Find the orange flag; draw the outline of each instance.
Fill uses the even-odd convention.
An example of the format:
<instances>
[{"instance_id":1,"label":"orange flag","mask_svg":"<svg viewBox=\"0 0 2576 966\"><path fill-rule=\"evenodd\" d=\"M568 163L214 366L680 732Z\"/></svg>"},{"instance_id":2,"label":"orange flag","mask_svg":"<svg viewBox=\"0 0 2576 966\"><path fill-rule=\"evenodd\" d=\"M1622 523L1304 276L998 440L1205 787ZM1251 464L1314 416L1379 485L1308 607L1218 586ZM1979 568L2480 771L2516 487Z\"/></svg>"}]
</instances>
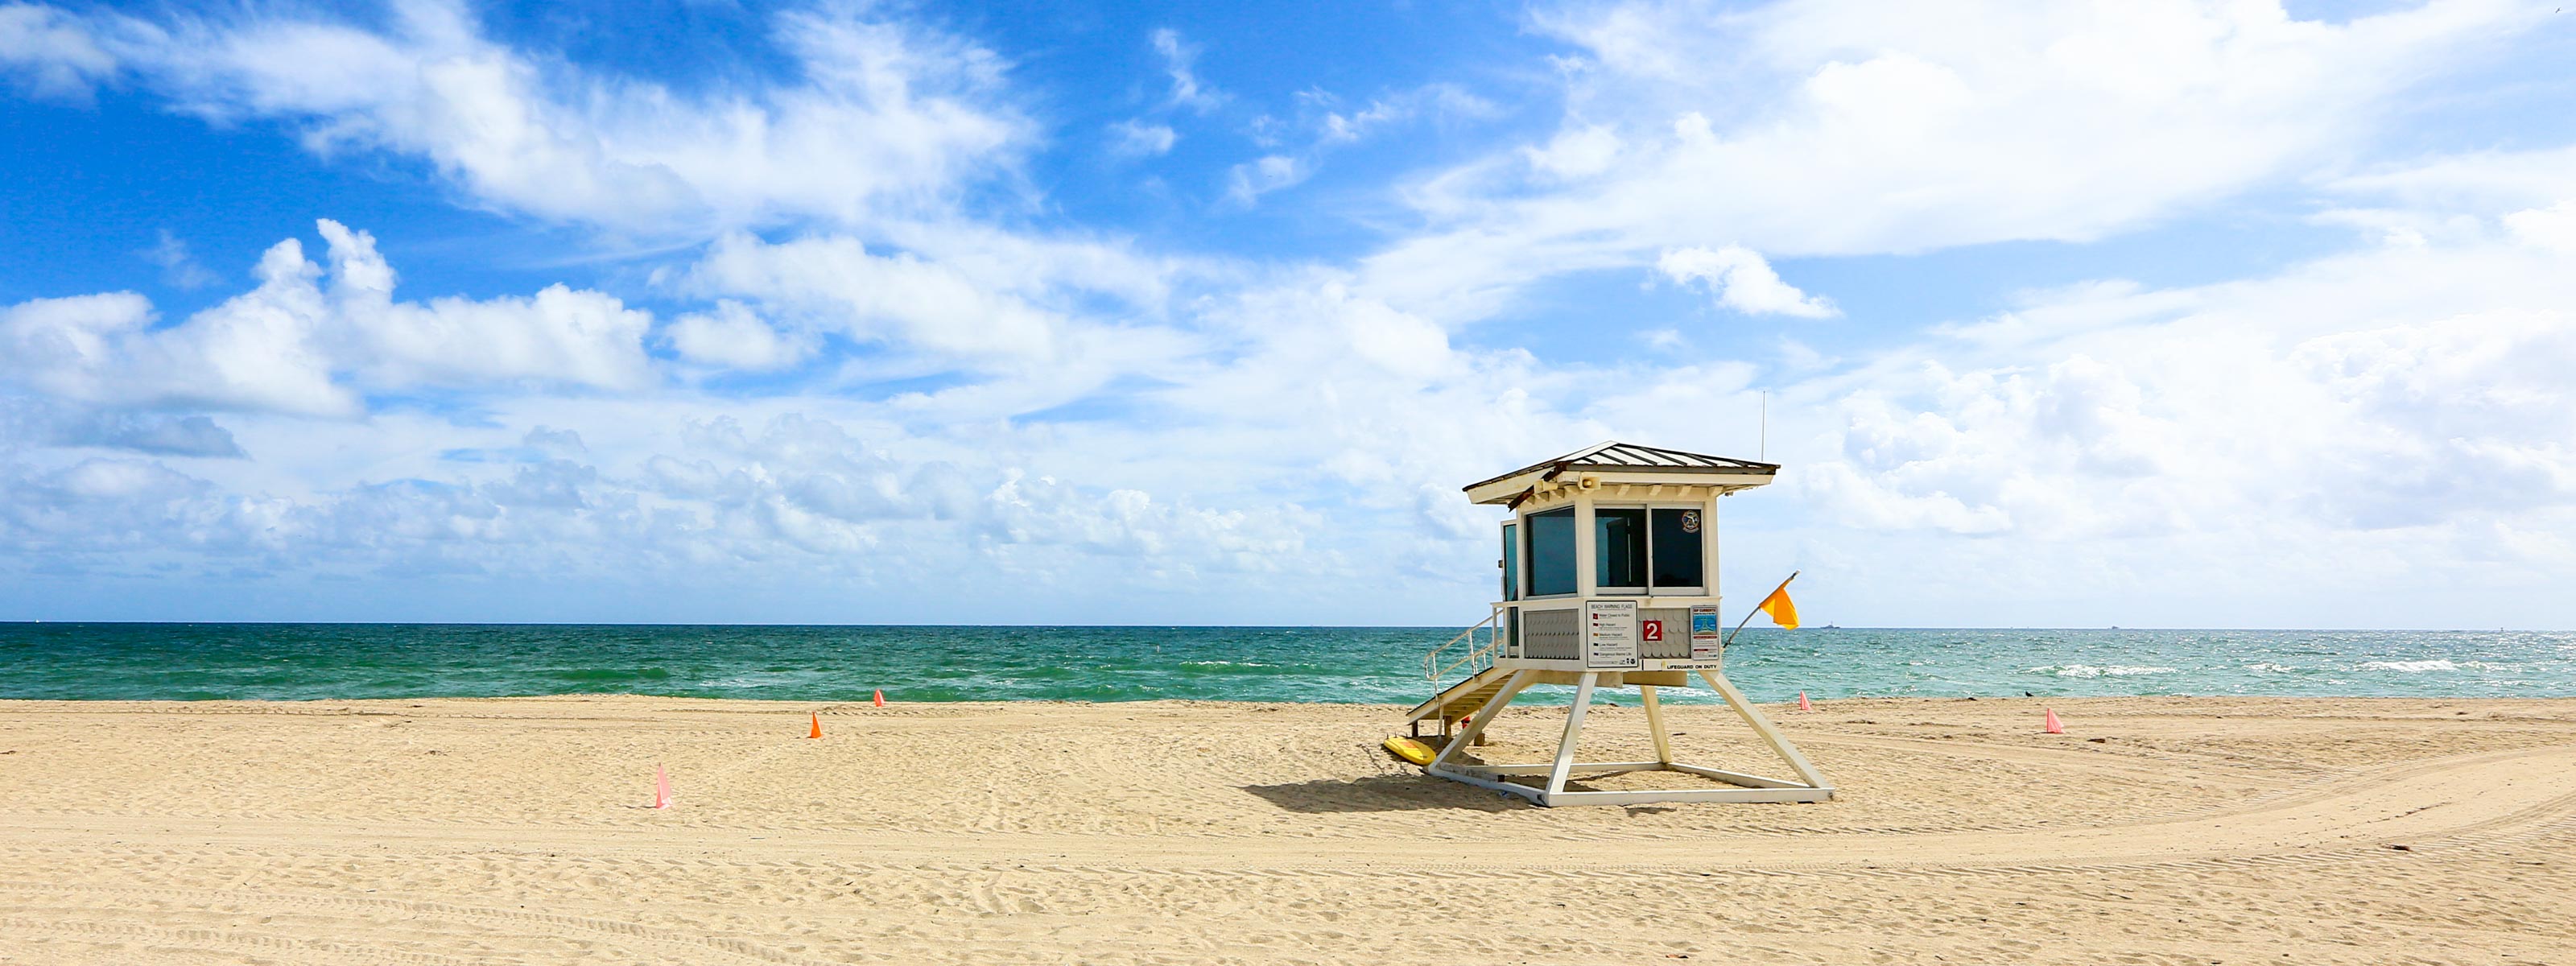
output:
<instances>
[{"instance_id":1,"label":"orange flag","mask_svg":"<svg viewBox=\"0 0 2576 966\"><path fill-rule=\"evenodd\" d=\"M1799 627L1799 617L1793 602L1786 592L1786 581L1761 602L1757 609L1769 616L1777 626L1787 629L1795 629Z\"/></svg>"}]
</instances>

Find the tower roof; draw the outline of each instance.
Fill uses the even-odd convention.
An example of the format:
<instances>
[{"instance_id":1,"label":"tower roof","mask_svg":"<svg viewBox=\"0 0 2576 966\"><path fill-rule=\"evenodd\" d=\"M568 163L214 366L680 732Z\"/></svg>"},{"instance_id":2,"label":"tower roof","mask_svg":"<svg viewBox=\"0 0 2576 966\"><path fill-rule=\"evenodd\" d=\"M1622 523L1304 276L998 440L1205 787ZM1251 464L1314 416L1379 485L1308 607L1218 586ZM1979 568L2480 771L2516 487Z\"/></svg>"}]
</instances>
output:
<instances>
[{"instance_id":1,"label":"tower roof","mask_svg":"<svg viewBox=\"0 0 2576 966\"><path fill-rule=\"evenodd\" d=\"M1737 488L1768 484L1779 465L1606 440L1599 444L1464 487L1471 500L1478 503L1516 503L1521 495L1569 474L1593 473L1615 478L1609 482L1715 485Z\"/></svg>"}]
</instances>

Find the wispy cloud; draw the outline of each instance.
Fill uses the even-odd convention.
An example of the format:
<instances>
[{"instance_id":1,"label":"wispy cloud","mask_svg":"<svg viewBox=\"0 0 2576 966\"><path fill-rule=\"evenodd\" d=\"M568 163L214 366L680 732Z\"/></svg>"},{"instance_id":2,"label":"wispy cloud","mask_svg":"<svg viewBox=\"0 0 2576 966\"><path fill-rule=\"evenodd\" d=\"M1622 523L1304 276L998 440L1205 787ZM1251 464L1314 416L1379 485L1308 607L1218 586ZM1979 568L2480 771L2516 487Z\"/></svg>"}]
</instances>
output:
<instances>
[{"instance_id":1,"label":"wispy cloud","mask_svg":"<svg viewBox=\"0 0 2576 966\"><path fill-rule=\"evenodd\" d=\"M1152 32L1149 37L1152 47L1165 61L1165 71L1171 83L1166 104L1205 114L1226 103L1227 96L1223 91L1203 84L1196 74L1194 65L1201 51L1199 47L1186 43L1178 31L1170 28L1161 28Z\"/></svg>"},{"instance_id":2,"label":"wispy cloud","mask_svg":"<svg viewBox=\"0 0 2576 966\"><path fill-rule=\"evenodd\" d=\"M172 286L183 289L199 289L213 284L220 279L197 261L186 242L165 228L159 230L155 245L141 253L149 260L163 269L165 281Z\"/></svg>"},{"instance_id":3,"label":"wispy cloud","mask_svg":"<svg viewBox=\"0 0 2576 966\"><path fill-rule=\"evenodd\" d=\"M1178 141L1178 133L1169 125L1131 119L1109 125L1110 149L1114 154L1133 157L1150 157L1168 153Z\"/></svg>"}]
</instances>

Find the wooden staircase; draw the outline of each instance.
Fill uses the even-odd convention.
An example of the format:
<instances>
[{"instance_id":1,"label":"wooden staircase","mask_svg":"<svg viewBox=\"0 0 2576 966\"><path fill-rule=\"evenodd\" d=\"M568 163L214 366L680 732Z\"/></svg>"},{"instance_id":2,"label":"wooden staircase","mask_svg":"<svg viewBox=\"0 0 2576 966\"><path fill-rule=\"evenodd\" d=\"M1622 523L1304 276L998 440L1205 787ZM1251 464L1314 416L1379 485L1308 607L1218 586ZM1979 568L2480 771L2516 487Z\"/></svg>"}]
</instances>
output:
<instances>
[{"instance_id":1,"label":"wooden staircase","mask_svg":"<svg viewBox=\"0 0 2576 966\"><path fill-rule=\"evenodd\" d=\"M1509 671L1489 667L1449 687L1411 710L1405 719L1408 724L1428 719L1451 721L1472 715L1496 697L1510 678Z\"/></svg>"}]
</instances>

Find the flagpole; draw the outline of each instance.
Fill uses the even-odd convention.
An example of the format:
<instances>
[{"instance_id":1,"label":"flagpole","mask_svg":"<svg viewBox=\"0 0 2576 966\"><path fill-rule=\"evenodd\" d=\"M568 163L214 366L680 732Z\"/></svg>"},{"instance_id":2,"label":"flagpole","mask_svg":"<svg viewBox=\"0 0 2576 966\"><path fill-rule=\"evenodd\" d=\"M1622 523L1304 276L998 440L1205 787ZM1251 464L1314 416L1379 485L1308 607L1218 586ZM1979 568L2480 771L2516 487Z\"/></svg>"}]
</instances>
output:
<instances>
[{"instance_id":1,"label":"flagpole","mask_svg":"<svg viewBox=\"0 0 2576 966\"><path fill-rule=\"evenodd\" d=\"M1730 632L1721 643L1721 647L1729 646L1734 638L1749 622L1754 613L1760 612L1760 606L1758 602L1756 607L1747 614L1736 629ZM1767 595L1761 600L1768 601L1773 596L1781 592L1802 571L1794 571L1791 575L1776 587L1772 595Z\"/></svg>"}]
</instances>

